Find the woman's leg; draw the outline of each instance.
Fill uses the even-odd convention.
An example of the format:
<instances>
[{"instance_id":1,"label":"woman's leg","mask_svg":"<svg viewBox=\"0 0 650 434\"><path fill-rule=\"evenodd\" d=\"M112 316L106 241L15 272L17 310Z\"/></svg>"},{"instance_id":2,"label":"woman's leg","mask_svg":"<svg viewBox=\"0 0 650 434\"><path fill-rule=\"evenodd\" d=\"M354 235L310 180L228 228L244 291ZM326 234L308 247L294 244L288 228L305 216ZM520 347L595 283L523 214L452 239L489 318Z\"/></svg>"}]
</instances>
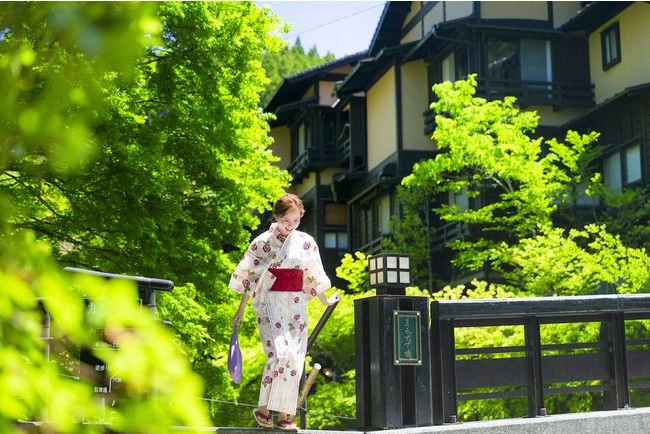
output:
<instances>
[{"instance_id":1,"label":"woman's leg","mask_svg":"<svg viewBox=\"0 0 650 434\"><path fill-rule=\"evenodd\" d=\"M267 303L264 303L255 310L257 323L261 341L264 351L267 357L267 361L263 369L258 404L258 411L265 415L269 415L268 404L273 378L273 370L277 363L277 353L274 344L273 335L271 327L271 321L269 316Z\"/></svg>"},{"instance_id":2,"label":"woman's leg","mask_svg":"<svg viewBox=\"0 0 650 434\"><path fill-rule=\"evenodd\" d=\"M306 306L302 293L290 292L274 293L273 314L271 321L271 330L274 337L273 341L277 354L277 363L273 373L273 386L269 397L268 408L280 412L280 419L286 419L287 415L294 415L296 411L296 406L299 390L299 385L303 370L308 337L307 330Z\"/></svg>"}]
</instances>

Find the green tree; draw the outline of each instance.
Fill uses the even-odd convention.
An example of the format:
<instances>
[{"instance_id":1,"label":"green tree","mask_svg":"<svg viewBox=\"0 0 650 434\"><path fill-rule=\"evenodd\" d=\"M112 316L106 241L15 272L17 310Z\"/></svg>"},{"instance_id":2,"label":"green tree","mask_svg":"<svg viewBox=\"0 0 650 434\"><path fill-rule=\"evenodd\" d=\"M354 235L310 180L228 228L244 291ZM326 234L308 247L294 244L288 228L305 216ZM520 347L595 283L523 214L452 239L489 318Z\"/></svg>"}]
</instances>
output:
<instances>
[{"instance_id":1,"label":"green tree","mask_svg":"<svg viewBox=\"0 0 650 434\"><path fill-rule=\"evenodd\" d=\"M419 163L403 183L405 191L420 195L420 189L445 198L449 192L465 192L476 201L467 210L443 202L432 209L443 221L458 222L472 226L473 237L450 243L459 254L454 264L474 271L486 265L502 274L502 283L498 285L477 281L472 282L473 287L446 287L433 295L433 299L445 299L571 295L613 291L628 293L648 291L650 279L650 262L645 249L626 245L622 237L608 231L601 211L593 205L591 216L601 224L583 224L570 230L557 224L558 217L563 225L582 222L575 211L577 197L583 193L603 196L604 188L600 183L600 175L591 170L597 133L582 135L569 131L564 144L555 140L531 139L528 135L534 132L538 119L536 113L520 112L513 97L491 102L473 96L476 83L471 75L468 80L433 86L439 101L432 106L437 112L434 138L441 152L433 159ZM524 340L522 327L483 327L456 330L457 347L480 347L521 346ZM519 399L462 403L458 413L463 420L511 417L525 415L525 402ZM553 324L542 327L542 341L551 343L592 342L599 339L599 325L595 323ZM570 397L551 397L547 403L550 412L584 411L598 406L603 395L581 394ZM632 203L641 193L619 195L620 204L630 210L617 229L638 227L641 235L643 228L643 206ZM647 328L645 324L629 324L629 335L645 337ZM605 203L611 203L617 196L607 194Z\"/></svg>"},{"instance_id":2,"label":"green tree","mask_svg":"<svg viewBox=\"0 0 650 434\"><path fill-rule=\"evenodd\" d=\"M412 278L415 285L421 287L425 287L430 290L434 287L433 252L433 247L437 234L435 216L432 212L436 197L432 191L426 187L413 185L409 189L398 185L398 196L402 210L401 215L391 217L389 226L392 237L382 239L382 248L386 251L400 252L411 255L412 267Z\"/></svg>"},{"instance_id":3,"label":"green tree","mask_svg":"<svg viewBox=\"0 0 650 434\"><path fill-rule=\"evenodd\" d=\"M262 61L264 68L270 79L270 82L262 94L260 104L263 107L268 104L285 77L317 66L323 63L335 60L335 56L328 52L324 57L320 57L316 47L312 47L306 54L301 44L300 38L297 38L293 46L289 48L285 47L281 52L273 52L269 51L265 53Z\"/></svg>"},{"instance_id":4,"label":"green tree","mask_svg":"<svg viewBox=\"0 0 650 434\"><path fill-rule=\"evenodd\" d=\"M74 276L61 270L61 264L52 259L52 246L23 223L71 212L71 207L44 179L75 176L88 162L95 149L94 127L107 108L102 92L106 80L119 80L126 85L130 82L135 60L144 54L145 46L158 39L160 22L148 4L8 3L0 6L0 89L3 93L3 103L0 109L0 214L0 273L2 306L0 313L0 432L18 432L17 420L44 421L43 431L52 432L104 432L106 428L122 432L165 432L172 425L203 425L209 422L206 408L194 398L202 394L202 382L172 342L172 336L135 302L137 295L133 286L119 281L108 282L91 276ZM121 378L120 386L111 391L117 405L104 407L95 396L96 377L78 365L76 354L82 346L107 363L109 376ZM42 340L43 308L52 317L51 340ZM87 309L84 298L95 301L98 308L92 312ZM48 199L42 203L31 199L38 195ZM56 251L64 246L56 243Z\"/></svg>"},{"instance_id":5,"label":"green tree","mask_svg":"<svg viewBox=\"0 0 650 434\"><path fill-rule=\"evenodd\" d=\"M536 236L554 226L553 217L558 205L568 199L568 186L589 183L590 179L583 171L583 155L597 137L596 133L582 135L569 131L566 136L567 145L554 139L543 141L543 138L532 139L529 134L534 132L539 118L535 112L519 111L515 98L507 97L502 100L489 101L474 96L476 82L471 75L467 80L441 83L433 87L439 100L431 105L436 112L436 127L433 137L440 151L436 158L417 163L412 174L403 180L405 189L428 191L431 196L465 192L476 205L463 209L453 204L441 203L433 209L443 222L457 222L470 225L475 228L476 238L452 241L449 245L459 253L453 261L457 266L476 271L486 265L504 267L511 248L524 238ZM547 148L545 153L542 144Z\"/></svg>"},{"instance_id":6,"label":"green tree","mask_svg":"<svg viewBox=\"0 0 650 434\"><path fill-rule=\"evenodd\" d=\"M72 265L117 273L164 277L176 281L176 291L159 298L159 316L172 321L183 351L208 384L207 398L236 397L225 367L230 320L237 303L226 285L235 261L249 242L250 230L260 223L256 214L263 212L288 183L288 175L272 164L276 159L269 150L268 117L259 110L259 97L268 81L261 66L262 53L280 50L282 41L270 35L279 27L279 20L250 2L170 2L145 5L100 3L96 5L18 3L6 8L14 14L3 15L3 27L11 30L3 35L2 74L11 79L0 84L10 103L1 107L2 142L7 144L0 187L11 212L9 229L30 230L49 244L60 265Z\"/></svg>"},{"instance_id":7,"label":"green tree","mask_svg":"<svg viewBox=\"0 0 650 434\"><path fill-rule=\"evenodd\" d=\"M368 266L368 256L362 252L358 251L353 254L345 253L341 261L340 266L336 268L336 276L349 282L347 287L346 292L351 293L359 293L367 291L369 283L367 270Z\"/></svg>"}]
</instances>

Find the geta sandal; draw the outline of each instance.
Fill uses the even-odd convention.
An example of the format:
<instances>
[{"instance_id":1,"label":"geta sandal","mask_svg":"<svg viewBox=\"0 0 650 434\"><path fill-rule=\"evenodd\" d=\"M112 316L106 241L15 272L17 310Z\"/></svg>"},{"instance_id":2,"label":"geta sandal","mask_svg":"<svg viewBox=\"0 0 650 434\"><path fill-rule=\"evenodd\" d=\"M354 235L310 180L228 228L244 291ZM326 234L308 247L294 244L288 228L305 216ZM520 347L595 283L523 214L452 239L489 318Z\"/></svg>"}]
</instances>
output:
<instances>
[{"instance_id":1,"label":"geta sandal","mask_svg":"<svg viewBox=\"0 0 650 434\"><path fill-rule=\"evenodd\" d=\"M283 419L279 419L277 423L277 427L282 430L291 431L297 431L297 426L296 426L294 421L293 420Z\"/></svg>"},{"instance_id":2,"label":"geta sandal","mask_svg":"<svg viewBox=\"0 0 650 434\"><path fill-rule=\"evenodd\" d=\"M254 410L253 414L259 426L266 428L273 428L273 417L271 412L267 413L269 414L264 414L264 413L258 410Z\"/></svg>"}]
</instances>

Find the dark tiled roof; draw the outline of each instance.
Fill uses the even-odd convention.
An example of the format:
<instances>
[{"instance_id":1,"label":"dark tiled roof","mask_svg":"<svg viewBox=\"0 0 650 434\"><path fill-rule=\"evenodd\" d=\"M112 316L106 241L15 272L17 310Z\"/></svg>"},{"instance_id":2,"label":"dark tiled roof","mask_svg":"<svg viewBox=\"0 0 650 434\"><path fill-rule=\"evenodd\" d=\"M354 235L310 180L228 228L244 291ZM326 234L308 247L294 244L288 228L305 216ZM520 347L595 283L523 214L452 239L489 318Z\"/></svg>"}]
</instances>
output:
<instances>
[{"instance_id":1,"label":"dark tiled roof","mask_svg":"<svg viewBox=\"0 0 650 434\"><path fill-rule=\"evenodd\" d=\"M282 83L264 109L267 112L275 112L280 107L288 103L292 103L301 98L310 86L313 78L345 65L353 65L357 63L367 55L365 51L343 57L291 75L284 78Z\"/></svg>"},{"instance_id":2,"label":"dark tiled roof","mask_svg":"<svg viewBox=\"0 0 650 434\"><path fill-rule=\"evenodd\" d=\"M342 94L348 94L367 89L374 84L375 78L392 65L395 58L400 57L414 47L416 42L389 47L385 47L374 57L367 58L360 61L352 71L338 87L338 92Z\"/></svg>"},{"instance_id":3,"label":"dark tiled roof","mask_svg":"<svg viewBox=\"0 0 650 434\"><path fill-rule=\"evenodd\" d=\"M405 1L387 1L369 47L368 52L369 55L377 55L383 48L392 46L399 45L401 29L404 21L411 8L411 2Z\"/></svg>"}]
</instances>

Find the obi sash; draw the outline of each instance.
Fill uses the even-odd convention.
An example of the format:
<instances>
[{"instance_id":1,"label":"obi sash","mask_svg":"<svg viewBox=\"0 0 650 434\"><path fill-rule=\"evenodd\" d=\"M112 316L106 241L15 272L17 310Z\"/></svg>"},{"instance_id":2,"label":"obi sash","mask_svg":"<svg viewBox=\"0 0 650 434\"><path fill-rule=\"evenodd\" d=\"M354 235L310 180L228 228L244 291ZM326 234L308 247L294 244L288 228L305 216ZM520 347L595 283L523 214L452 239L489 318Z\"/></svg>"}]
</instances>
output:
<instances>
[{"instance_id":1,"label":"obi sash","mask_svg":"<svg viewBox=\"0 0 650 434\"><path fill-rule=\"evenodd\" d=\"M303 274L303 270L299 269L279 268L269 268L268 271L272 273L276 278L269 291L302 292Z\"/></svg>"}]
</instances>

